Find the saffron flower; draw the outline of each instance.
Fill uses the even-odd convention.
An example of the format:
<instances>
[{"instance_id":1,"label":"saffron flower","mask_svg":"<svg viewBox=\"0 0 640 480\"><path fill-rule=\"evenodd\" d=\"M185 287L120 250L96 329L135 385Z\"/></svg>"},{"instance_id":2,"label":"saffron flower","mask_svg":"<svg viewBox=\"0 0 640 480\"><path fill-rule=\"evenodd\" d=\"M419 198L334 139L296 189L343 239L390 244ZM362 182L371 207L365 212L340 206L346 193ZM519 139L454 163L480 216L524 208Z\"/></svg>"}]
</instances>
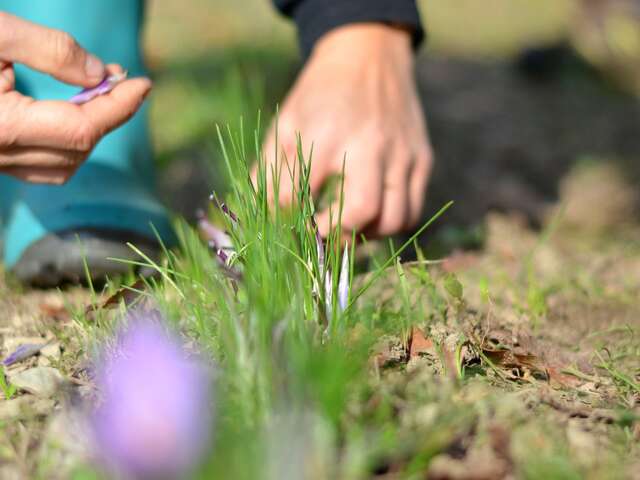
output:
<instances>
[{"instance_id":1,"label":"saffron flower","mask_svg":"<svg viewBox=\"0 0 640 480\"><path fill-rule=\"evenodd\" d=\"M340 274L338 284L338 304L342 312L346 309L348 305L349 293L350 269L349 252L349 247L346 243L343 255Z\"/></svg>"},{"instance_id":2,"label":"saffron flower","mask_svg":"<svg viewBox=\"0 0 640 480\"><path fill-rule=\"evenodd\" d=\"M226 215L227 215L232 222L237 224L239 221L237 216L224 202L220 202L217 197L215 193L212 193L209 198L210 202L214 204Z\"/></svg>"},{"instance_id":3,"label":"saffron flower","mask_svg":"<svg viewBox=\"0 0 640 480\"><path fill-rule=\"evenodd\" d=\"M125 72L108 76L99 84L95 87L87 88L83 90L69 99L69 102L79 105L86 103L99 96L110 92L120 83L125 80L127 76L126 70Z\"/></svg>"},{"instance_id":4,"label":"saffron flower","mask_svg":"<svg viewBox=\"0 0 640 480\"><path fill-rule=\"evenodd\" d=\"M128 327L117 335L115 347L104 352L96 367L96 385L102 398L101 404L90 414L89 423L97 456L103 465L117 478L141 479L145 480L185 478L197 465L209 446L213 415L212 408L212 392L208 372L202 363L189 357L178 340L164 329L161 316L157 311L137 313L131 316Z\"/></svg>"},{"instance_id":5,"label":"saffron flower","mask_svg":"<svg viewBox=\"0 0 640 480\"><path fill-rule=\"evenodd\" d=\"M232 265L232 256L235 252L232 240L228 233L212 224L206 217L203 211L197 212L198 220L198 228L202 236L206 239L211 250L215 252L215 257L219 267L232 281L236 282L242 280L242 272L236 267Z\"/></svg>"},{"instance_id":6,"label":"saffron flower","mask_svg":"<svg viewBox=\"0 0 640 480\"><path fill-rule=\"evenodd\" d=\"M320 235L314 218L312 216L311 225L315 232L315 237L319 278L314 280L313 292L316 297L319 296L321 290L320 285L324 286L325 314L328 319L332 319L333 301L333 278L332 273L328 268L325 272L325 250L323 241ZM342 258L338 280L337 291L338 307L340 311L344 312L348 305L350 289L350 270L349 247L346 242Z\"/></svg>"}]
</instances>

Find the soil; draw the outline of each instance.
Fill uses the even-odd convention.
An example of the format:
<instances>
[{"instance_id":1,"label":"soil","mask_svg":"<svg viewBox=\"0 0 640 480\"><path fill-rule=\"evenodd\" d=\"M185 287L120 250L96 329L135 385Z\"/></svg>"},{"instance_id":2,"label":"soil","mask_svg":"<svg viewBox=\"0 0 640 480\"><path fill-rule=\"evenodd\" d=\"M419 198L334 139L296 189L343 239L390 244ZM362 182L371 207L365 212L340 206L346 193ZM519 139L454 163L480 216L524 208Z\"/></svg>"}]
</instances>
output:
<instances>
[{"instance_id":1,"label":"soil","mask_svg":"<svg viewBox=\"0 0 640 480\"><path fill-rule=\"evenodd\" d=\"M638 384L640 377L637 336L640 332L640 237L638 180L640 176L640 101L618 93L593 73L570 62L544 79L528 76L509 62L474 62L430 57L421 60L417 70L438 161L429 193L428 213L452 199L457 203L438 228L451 253L444 264L431 270L436 277L454 272L464 287L464 301L454 321L424 321L413 335L414 353L396 348L396 357L410 368L438 369L417 360L438 339L463 332L498 363L512 361L512 368L495 382L512 391L514 382L528 392L523 401L547 405L546 415L564 427L575 448L595 452L620 406L640 416L640 393L624 387L601 367L610 360ZM62 292L22 290L0 272L0 353L4 359L19 343L48 342L56 348L8 368L9 373L35 365L52 366L77 381L81 346L70 310L88 305L93 301L87 290L73 289ZM60 402L18 391L14 400L0 400L0 419L5 427L0 434L0 478L28 478L40 460L59 461L64 473L65 456L50 456L47 433L56 419ZM509 448L508 425L495 424L495 445L489 450L451 451L438 457L430 467L431 478L513 478L509 457L499 453ZM186 214L194 212L207 197L191 197L197 172L172 188ZM636 446L627 453L629 479L640 470L640 452ZM640 442L640 429L637 420L629 434ZM482 233L466 240L475 227ZM384 303L385 282L378 285ZM474 464L475 477L466 474ZM15 399L24 399L16 410Z\"/></svg>"}]
</instances>

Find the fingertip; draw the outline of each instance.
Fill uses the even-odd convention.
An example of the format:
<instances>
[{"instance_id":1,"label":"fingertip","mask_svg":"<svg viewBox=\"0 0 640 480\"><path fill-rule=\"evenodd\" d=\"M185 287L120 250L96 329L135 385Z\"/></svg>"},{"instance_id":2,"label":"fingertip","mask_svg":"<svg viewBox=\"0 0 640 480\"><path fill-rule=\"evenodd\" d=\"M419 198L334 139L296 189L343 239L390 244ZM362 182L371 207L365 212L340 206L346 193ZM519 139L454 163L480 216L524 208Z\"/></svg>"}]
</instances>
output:
<instances>
[{"instance_id":1,"label":"fingertip","mask_svg":"<svg viewBox=\"0 0 640 480\"><path fill-rule=\"evenodd\" d=\"M122 74L124 71L123 67L118 64L112 63L106 65L106 69L108 74L111 75Z\"/></svg>"},{"instance_id":2,"label":"fingertip","mask_svg":"<svg viewBox=\"0 0 640 480\"><path fill-rule=\"evenodd\" d=\"M107 72L106 67L102 61L97 57L90 53L85 53L85 73L87 77L87 83L90 85L94 85L100 83L104 78ZM78 46L77 48L82 48Z\"/></svg>"},{"instance_id":3,"label":"fingertip","mask_svg":"<svg viewBox=\"0 0 640 480\"><path fill-rule=\"evenodd\" d=\"M146 77L137 77L126 80L120 85L113 90L115 91L119 87L127 85L132 89L137 89L143 97L146 97L151 90L153 85L151 80Z\"/></svg>"},{"instance_id":4,"label":"fingertip","mask_svg":"<svg viewBox=\"0 0 640 480\"><path fill-rule=\"evenodd\" d=\"M327 238L331 230L330 225L328 212L326 210L316 215L316 223L318 227L318 230L322 238Z\"/></svg>"}]
</instances>

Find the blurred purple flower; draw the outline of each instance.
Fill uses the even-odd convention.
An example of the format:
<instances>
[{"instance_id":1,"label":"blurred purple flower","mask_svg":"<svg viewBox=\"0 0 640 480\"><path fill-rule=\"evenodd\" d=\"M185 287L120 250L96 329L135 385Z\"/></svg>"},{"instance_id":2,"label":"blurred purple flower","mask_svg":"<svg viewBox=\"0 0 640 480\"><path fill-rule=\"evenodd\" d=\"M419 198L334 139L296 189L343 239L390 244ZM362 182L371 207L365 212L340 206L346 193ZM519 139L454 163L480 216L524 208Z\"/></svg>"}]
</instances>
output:
<instances>
[{"instance_id":1,"label":"blurred purple flower","mask_svg":"<svg viewBox=\"0 0 640 480\"><path fill-rule=\"evenodd\" d=\"M184 478L197 464L209 446L212 423L212 393L209 375L203 364L189 357L176 339L164 329L160 313L152 311L134 314L130 319L128 327L118 335L115 347L104 353L96 368L96 384L103 400L89 418L97 454L102 463L119 477L138 479L171 479Z\"/></svg>"},{"instance_id":2,"label":"blurred purple flower","mask_svg":"<svg viewBox=\"0 0 640 480\"><path fill-rule=\"evenodd\" d=\"M105 78L101 83L94 87L85 89L80 92L69 99L69 102L79 105L87 102L98 96L106 94L110 92L120 83L125 80L127 76L126 70L124 73L111 75Z\"/></svg>"}]
</instances>

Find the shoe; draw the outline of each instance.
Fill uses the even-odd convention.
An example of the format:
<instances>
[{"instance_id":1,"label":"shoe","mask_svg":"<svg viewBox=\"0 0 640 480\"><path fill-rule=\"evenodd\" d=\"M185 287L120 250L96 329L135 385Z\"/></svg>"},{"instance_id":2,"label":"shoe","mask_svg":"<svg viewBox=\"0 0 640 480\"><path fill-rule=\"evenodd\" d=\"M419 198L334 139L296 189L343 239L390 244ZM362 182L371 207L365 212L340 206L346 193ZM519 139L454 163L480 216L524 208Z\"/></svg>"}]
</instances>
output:
<instances>
[{"instance_id":1,"label":"shoe","mask_svg":"<svg viewBox=\"0 0 640 480\"><path fill-rule=\"evenodd\" d=\"M132 270L139 270L124 262L144 260L126 244L130 243L154 261L159 257L160 249L158 243L142 237L134 232L99 230L79 230L66 232L49 234L28 247L10 271L24 284L41 288L48 288L71 284L80 284L90 281L95 285L100 285L110 278L128 273Z\"/></svg>"},{"instance_id":2,"label":"shoe","mask_svg":"<svg viewBox=\"0 0 640 480\"><path fill-rule=\"evenodd\" d=\"M8 213L3 232L3 258L5 267L26 284L41 287L52 287L67 283L80 283L86 279L85 263L92 280L97 281L127 272L131 267L108 258L144 261L125 243L129 242L153 258L158 258L161 241L169 249L177 243L168 214L153 193L133 177L91 161L83 166L73 178L63 187L20 184Z\"/></svg>"}]
</instances>

